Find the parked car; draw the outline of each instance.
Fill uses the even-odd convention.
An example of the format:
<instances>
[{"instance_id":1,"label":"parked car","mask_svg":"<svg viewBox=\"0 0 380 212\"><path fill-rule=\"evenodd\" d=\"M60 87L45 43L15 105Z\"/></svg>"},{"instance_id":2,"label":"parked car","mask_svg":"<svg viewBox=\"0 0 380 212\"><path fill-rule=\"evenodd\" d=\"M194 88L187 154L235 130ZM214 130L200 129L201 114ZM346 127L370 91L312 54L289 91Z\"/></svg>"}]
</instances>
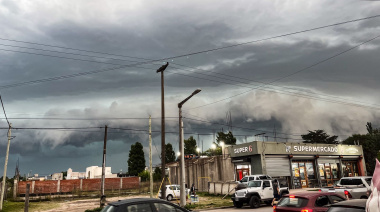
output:
<instances>
[{"instance_id":1,"label":"parked car","mask_svg":"<svg viewBox=\"0 0 380 212\"><path fill-rule=\"evenodd\" d=\"M267 175L248 175L250 176L245 176L239 181L237 182L244 184L248 184L249 181L257 180L261 180L272 179L271 176Z\"/></svg>"},{"instance_id":2,"label":"parked car","mask_svg":"<svg viewBox=\"0 0 380 212\"><path fill-rule=\"evenodd\" d=\"M366 204L367 200L365 199L355 199L357 200L352 200L344 201L331 205L327 212L365 212L366 210Z\"/></svg>"},{"instance_id":3,"label":"parked car","mask_svg":"<svg viewBox=\"0 0 380 212\"><path fill-rule=\"evenodd\" d=\"M335 187L327 187L321 188L322 193L323 192L333 192L337 193L346 197L346 199L367 199L369 196L371 192L370 186L371 184L372 177L362 176L359 177L344 177L340 179L337 183Z\"/></svg>"},{"instance_id":4,"label":"parked car","mask_svg":"<svg viewBox=\"0 0 380 212\"><path fill-rule=\"evenodd\" d=\"M172 185L166 185L166 192L165 190L166 198L169 202L170 201L174 199L179 199L180 197L180 185L175 185L176 184ZM161 195L161 191L159 191L159 195L157 196L162 199ZM189 193L189 189L186 189L186 196Z\"/></svg>"},{"instance_id":5,"label":"parked car","mask_svg":"<svg viewBox=\"0 0 380 212\"><path fill-rule=\"evenodd\" d=\"M328 210L330 205L343 201L345 201L345 198L335 193L327 192L315 192L309 191L307 192L301 192L293 194L287 194L281 198L277 205L273 206L273 212L324 212Z\"/></svg>"},{"instance_id":6,"label":"parked car","mask_svg":"<svg viewBox=\"0 0 380 212\"><path fill-rule=\"evenodd\" d=\"M253 180L255 181L250 181L247 188L246 189L242 189L235 192L235 196L231 198L235 207L237 208L241 208L244 204L249 204L251 208L256 208L260 207L262 201L268 205L269 205L271 204L274 197L273 195L273 191L272 180ZM283 195L289 193L288 188L289 187L280 187L280 195Z\"/></svg>"},{"instance_id":7,"label":"parked car","mask_svg":"<svg viewBox=\"0 0 380 212\"><path fill-rule=\"evenodd\" d=\"M127 212L125 211L132 212L157 212L168 211L185 212L189 212L189 211L176 205L166 201L158 199L150 198L135 198L133 199L119 200L119 201L108 203L109 204L100 211L103 212Z\"/></svg>"}]
</instances>

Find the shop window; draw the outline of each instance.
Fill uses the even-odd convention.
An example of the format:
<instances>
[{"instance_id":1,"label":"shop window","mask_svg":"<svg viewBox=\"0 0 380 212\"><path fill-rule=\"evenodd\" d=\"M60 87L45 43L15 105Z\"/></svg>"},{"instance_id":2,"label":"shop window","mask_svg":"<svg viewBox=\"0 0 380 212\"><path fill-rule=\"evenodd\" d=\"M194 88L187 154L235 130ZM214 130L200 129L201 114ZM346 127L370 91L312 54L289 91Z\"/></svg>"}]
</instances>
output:
<instances>
[{"instance_id":1,"label":"shop window","mask_svg":"<svg viewBox=\"0 0 380 212\"><path fill-rule=\"evenodd\" d=\"M343 173L344 177L349 177L358 176L359 174L358 175L358 170L357 161L345 161L342 163Z\"/></svg>"},{"instance_id":2,"label":"shop window","mask_svg":"<svg viewBox=\"0 0 380 212\"><path fill-rule=\"evenodd\" d=\"M312 188L317 186L317 181L316 179L314 166L312 161L308 161L304 160L306 161L293 161L292 164L292 169L294 178L293 181L293 185L297 188Z\"/></svg>"}]
</instances>

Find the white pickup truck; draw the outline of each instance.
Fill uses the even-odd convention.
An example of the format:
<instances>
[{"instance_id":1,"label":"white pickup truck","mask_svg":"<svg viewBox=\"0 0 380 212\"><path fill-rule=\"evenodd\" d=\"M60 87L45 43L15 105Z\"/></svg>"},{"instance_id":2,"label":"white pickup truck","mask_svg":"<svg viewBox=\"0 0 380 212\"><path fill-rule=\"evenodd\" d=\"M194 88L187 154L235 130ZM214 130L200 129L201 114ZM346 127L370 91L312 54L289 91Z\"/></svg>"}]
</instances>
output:
<instances>
[{"instance_id":1,"label":"white pickup truck","mask_svg":"<svg viewBox=\"0 0 380 212\"><path fill-rule=\"evenodd\" d=\"M372 177L362 176L358 176L360 177L344 177L339 180L335 187L327 187L321 188L322 193L323 192L334 192L338 194L342 195L346 197L346 199L367 199L369 196L371 192L370 186L371 184Z\"/></svg>"},{"instance_id":2,"label":"white pickup truck","mask_svg":"<svg viewBox=\"0 0 380 212\"><path fill-rule=\"evenodd\" d=\"M273 195L273 191L272 180L254 180L256 181L252 181L248 182L248 186L246 189L242 189L235 192L235 196L231 198L235 207L237 208L241 208L244 204L249 204L251 208L256 208L260 207L261 202L263 202L269 205L271 204L274 197ZM280 189L280 194L281 196L289 193L289 191L288 187L283 187L278 189Z\"/></svg>"}]
</instances>

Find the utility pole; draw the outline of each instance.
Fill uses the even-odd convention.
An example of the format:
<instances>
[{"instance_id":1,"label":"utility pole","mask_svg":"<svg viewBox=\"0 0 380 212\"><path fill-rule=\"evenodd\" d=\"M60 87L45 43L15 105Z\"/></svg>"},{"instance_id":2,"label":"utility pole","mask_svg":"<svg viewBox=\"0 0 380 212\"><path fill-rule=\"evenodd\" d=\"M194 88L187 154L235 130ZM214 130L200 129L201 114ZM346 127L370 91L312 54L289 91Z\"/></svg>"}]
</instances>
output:
<instances>
[{"instance_id":1,"label":"utility pole","mask_svg":"<svg viewBox=\"0 0 380 212\"><path fill-rule=\"evenodd\" d=\"M105 192L105 173L106 157L106 153L107 135L107 125L105 125L104 143L103 152L102 172L101 187L101 192L100 207L103 207L105 204L106 199Z\"/></svg>"},{"instance_id":2,"label":"utility pole","mask_svg":"<svg viewBox=\"0 0 380 212\"><path fill-rule=\"evenodd\" d=\"M161 72L161 168L162 178L165 178L166 174L165 173L165 114L164 95L164 70L168 67L169 63L167 62L166 64L160 67L157 71L157 73ZM165 180L161 181L163 182L161 188L161 196L164 200L166 196L166 185Z\"/></svg>"},{"instance_id":3,"label":"utility pole","mask_svg":"<svg viewBox=\"0 0 380 212\"><path fill-rule=\"evenodd\" d=\"M151 116L149 116L149 161L150 177L150 198L153 198L153 175L152 170L153 172L152 165L152 146L151 129Z\"/></svg>"},{"instance_id":4,"label":"utility pole","mask_svg":"<svg viewBox=\"0 0 380 212\"><path fill-rule=\"evenodd\" d=\"M0 201L0 210L3 210L3 203L5 192L6 176L8 160L10 144L11 136L11 129L12 125L10 122L8 132L8 141L6 154L4 168L3 178L2 185Z\"/></svg>"}]
</instances>

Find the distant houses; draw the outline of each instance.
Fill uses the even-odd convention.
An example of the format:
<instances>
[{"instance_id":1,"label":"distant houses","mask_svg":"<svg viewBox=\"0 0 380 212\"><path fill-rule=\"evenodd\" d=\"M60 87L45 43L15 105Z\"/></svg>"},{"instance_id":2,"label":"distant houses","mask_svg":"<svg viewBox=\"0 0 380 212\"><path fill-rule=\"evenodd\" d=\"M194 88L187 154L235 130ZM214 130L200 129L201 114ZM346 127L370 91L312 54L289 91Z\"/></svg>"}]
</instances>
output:
<instances>
[{"instance_id":1,"label":"distant houses","mask_svg":"<svg viewBox=\"0 0 380 212\"><path fill-rule=\"evenodd\" d=\"M89 166L91 167L87 167L85 172L74 172L70 167L67 171L67 176L64 177L62 172L51 174L53 175L39 176L38 174L34 174L33 176L27 178L28 180L35 181L56 180L60 180L67 179L65 180L86 179L94 179L101 178L102 176L102 167L96 166ZM118 175L120 174L112 174L111 169L111 167L105 167L105 178L114 178L121 177L123 177Z\"/></svg>"}]
</instances>

